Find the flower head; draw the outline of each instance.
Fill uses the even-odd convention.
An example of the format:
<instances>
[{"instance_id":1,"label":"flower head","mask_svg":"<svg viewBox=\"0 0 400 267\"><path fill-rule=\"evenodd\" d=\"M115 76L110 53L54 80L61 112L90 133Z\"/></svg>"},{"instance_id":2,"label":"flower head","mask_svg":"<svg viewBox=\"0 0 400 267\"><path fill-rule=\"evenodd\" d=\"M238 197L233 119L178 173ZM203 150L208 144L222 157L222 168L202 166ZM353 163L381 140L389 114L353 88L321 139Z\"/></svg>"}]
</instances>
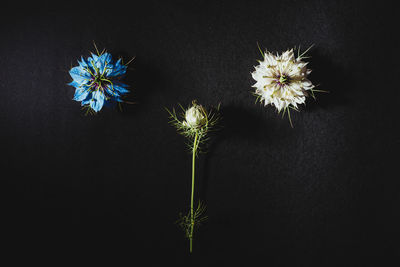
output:
<instances>
[{"instance_id":1,"label":"flower head","mask_svg":"<svg viewBox=\"0 0 400 267\"><path fill-rule=\"evenodd\" d=\"M196 128L200 128L205 124L207 115L204 109L201 105L198 105L194 102L192 107L186 110L185 115L185 121L182 123L184 124L188 127L198 129Z\"/></svg>"},{"instance_id":2,"label":"flower head","mask_svg":"<svg viewBox=\"0 0 400 267\"><path fill-rule=\"evenodd\" d=\"M207 140L206 136L209 132L214 130L216 125L219 120L219 116L218 112L219 108L215 111L211 109L207 110L201 105L197 104L196 100L194 100L189 108L185 109L181 106L182 111L181 115L182 119L178 118L178 117L174 108L170 112L167 108L167 111L170 115L171 123L177 128L178 132L191 140L197 136L198 140L197 146Z\"/></svg>"},{"instance_id":3,"label":"flower head","mask_svg":"<svg viewBox=\"0 0 400 267\"><path fill-rule=\"evenodd\" d=\"M72 68L69 72L73 80L69 85L70 85L76 88L73 100L81 102L81 105L87 107L95 112L100 111L105 103L114 102L123 102L122 97L129 92L127 85L118 80L126 73L127 66L123 64L121 59L114 61L110 53L95 54L91 53L91 57L85 59L81 56L81 61L78 60L79 65Z\"/></svg>"},{"instance_id":4,"label":"flower head","mask_svg":"<svg viewBox=\"0 0 400 267\"><path fill-rule=\"evenodd\" d=\"M256 88L255 93L264 103L266 105L270 104L276 107L278 111L285 110L289 108L297 109L297 104L303 104L308 95L307 91L310 91L313 96L314 85L308 79L307 77L312 71L306 67L308 63L303 61L304 57L303 56L308 50L301 55L295 56L293 49L283 52L281 55L277 54L275 55L267 51L263 53L264 61L259 61L259 65L255 66L255 71L251 73L253 78L257 82L252 86Z\"/></svg>"}]
</instances>

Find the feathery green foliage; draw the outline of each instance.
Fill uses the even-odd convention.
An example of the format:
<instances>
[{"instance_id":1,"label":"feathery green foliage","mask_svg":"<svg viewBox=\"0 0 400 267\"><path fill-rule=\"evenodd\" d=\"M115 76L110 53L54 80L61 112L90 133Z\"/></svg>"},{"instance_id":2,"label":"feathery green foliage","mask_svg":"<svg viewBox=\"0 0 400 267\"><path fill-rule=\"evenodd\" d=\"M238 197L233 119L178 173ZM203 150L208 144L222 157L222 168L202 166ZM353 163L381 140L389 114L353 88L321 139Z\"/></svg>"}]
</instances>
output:
<instances>
[{"instance_id":1,"label":"feathery green foliage","mask_svg":"<svg viewBox=\"0 0 400 267\"><path fill-rule=\"evenodd\" d=\"M185 216L181 213L179 213L179 218L176 222L182 229L185 232L185 236L189 239L191 239L193 234L193 230L201 225L201 223L207 220L208 216L203 215L205 211L206 207L200 200L196 209L193 213L193 220L192 220L190 210Z\"/></svg>"}]
</instances>

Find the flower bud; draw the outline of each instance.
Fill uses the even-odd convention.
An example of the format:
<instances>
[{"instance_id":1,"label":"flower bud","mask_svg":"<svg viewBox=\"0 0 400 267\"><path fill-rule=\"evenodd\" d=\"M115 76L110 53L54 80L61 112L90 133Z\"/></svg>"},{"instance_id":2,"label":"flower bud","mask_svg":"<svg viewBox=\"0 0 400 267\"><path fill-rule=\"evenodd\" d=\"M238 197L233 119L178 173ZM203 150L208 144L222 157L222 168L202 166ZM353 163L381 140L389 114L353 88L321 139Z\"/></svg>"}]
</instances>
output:
<instances>
[{"instance_id":1,"label":"flower bud","mask_svg":"<svg viewBox=\"0 0 400 267\"><path fill-rule=\"evenodd\" d=\"M185 124L190 127L195 128L200 128L204 125L205 121L206 118L205 118L202 106L198 105L194 103L192 107L185 111Z\"/></svg>"}]
</instances>

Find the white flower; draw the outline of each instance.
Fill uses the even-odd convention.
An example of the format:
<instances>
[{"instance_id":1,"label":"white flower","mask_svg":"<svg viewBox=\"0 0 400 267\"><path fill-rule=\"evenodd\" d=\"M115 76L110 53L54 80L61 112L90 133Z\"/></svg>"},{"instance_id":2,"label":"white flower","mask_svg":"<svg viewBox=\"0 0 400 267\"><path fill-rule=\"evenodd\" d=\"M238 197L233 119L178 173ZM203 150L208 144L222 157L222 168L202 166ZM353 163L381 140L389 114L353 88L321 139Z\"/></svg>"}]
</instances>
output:
<instances>
[{"instance_id":1,"label":"white flower","mask_svg":"<svg viewBox=\"0 0 400 267\"><path fill-rule=\"evenodd\" d=\"M198 105L195 103L192 104L194 105L187 110L186 109L185 116L185 120L183 123L187 126L191 128L199 128L203 126L205 122L206 117L204 115L204 110L201 105Z\"/></svg>"},{"instance_id":2,"label":"white flower","mask_svg":"<svg viewBox=\"0 0 400 267\"><path fill-rule=\"evenodd\" d=\"M255 71L251 73L253 78L257 82L252 86L256 88L255 94L261 98L265 105L271 104L276 107L278 111L284 110L290 107L297 108L297 104L303 104L307 95L307 90L311 90L315 87L306 77L311 73L311 69L307 69L307 62L302 61L302 55L295 57L293 49L291 49L279 55L275 55L267 51L264 54L264 61L260 61L259 65L255 66Z\"/></svg>"}]
</instances>

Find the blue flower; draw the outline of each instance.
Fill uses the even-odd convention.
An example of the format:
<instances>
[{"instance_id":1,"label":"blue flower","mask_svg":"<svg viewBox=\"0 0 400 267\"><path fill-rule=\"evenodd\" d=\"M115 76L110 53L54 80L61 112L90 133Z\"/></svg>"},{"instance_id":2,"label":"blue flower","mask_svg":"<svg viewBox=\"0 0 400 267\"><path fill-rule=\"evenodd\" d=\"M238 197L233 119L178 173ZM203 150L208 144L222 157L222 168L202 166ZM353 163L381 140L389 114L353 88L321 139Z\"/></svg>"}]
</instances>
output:
<instances>
[{"instance_id":1,"label":"blue flower","mask_svg":"<svg viewBox=\"0 0 400 267\"><path fill-rule=\"evenodd\" d=\"M105 103L114 102L123 102L122 97L129 92L127 85L118 80L126 73L127 66L122 63L121 58L114 62L110 53L105 53L97 55L93 54L85 60L82 56L80 62L78 59L79 66L73 67L69 72L73 80L69 85L70 85L76 88L73 100L81 102L81 106L86 106L96 112L100 111Z\"/></svg>"}]
</instances>

